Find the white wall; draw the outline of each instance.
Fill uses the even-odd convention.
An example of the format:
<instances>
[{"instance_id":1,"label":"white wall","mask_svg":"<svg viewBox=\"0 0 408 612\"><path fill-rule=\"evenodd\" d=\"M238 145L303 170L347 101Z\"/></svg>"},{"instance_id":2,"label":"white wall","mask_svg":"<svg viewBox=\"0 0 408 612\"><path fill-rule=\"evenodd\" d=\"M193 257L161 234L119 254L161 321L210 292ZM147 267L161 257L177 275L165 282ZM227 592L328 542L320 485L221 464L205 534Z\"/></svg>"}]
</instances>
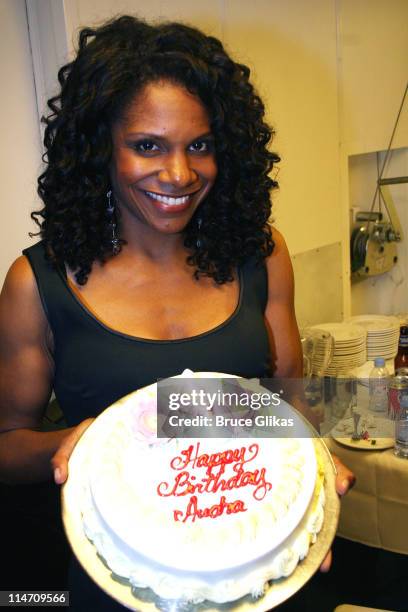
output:
<instances>
[{"instance_id":1,"label":"white wall","mask_svg":"<svg viewBox=\"0 0 408 612\"><path fill-rule=\"evenodd\" d=\"M0 47L0 81L2 88L0 103L0 176L1 198L0 251L0 286L11 262L20 254L22 249L32 243L28 236L28 231L35 231L35 227L28 214L39 206L39 202L36 195L36 179L40 165L40 142L28 32L25 5L25 0L0 0L0 22L1 26Z\"/></svg>"}]
</instances>

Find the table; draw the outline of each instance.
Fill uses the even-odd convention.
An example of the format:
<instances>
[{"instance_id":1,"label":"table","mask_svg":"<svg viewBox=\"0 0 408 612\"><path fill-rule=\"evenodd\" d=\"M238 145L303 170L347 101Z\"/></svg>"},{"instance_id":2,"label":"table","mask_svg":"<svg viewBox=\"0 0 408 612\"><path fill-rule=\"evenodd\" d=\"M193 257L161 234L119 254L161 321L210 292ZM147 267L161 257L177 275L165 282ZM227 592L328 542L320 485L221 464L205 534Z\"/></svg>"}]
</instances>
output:
<instances>
[{"instance_id":1,"label":"table","mask_svg":"<svg viewBox=\"0 0 408 612\"><path fill-rule=\"evenodd\" d=\"M355 450L341 445L328 436L325 440L331 452L337 455L355 474L357 479L354 487L342 500L338 535L353 541L394 552L408 554L408 460L394 456L393 449L381 450Z\"/></svg>"}]
</instances>

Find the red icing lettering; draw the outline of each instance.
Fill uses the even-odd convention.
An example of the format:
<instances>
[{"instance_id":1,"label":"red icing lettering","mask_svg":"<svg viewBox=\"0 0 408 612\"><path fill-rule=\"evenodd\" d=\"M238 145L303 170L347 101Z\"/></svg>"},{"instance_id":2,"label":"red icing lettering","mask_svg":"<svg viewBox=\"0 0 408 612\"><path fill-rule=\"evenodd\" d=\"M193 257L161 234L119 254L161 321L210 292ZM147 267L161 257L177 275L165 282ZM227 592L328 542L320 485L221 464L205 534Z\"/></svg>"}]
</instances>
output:
<instances>
[{"instance_id":1,"label":"red icing lettering","mask_svg":"<svg viewBox=\"0 0 408 612\"><path fill-rule=\"evenodd\" d=\"M185 495L194 492L194 486L190 483L189 478L189 474L186 470L177 475L174 482L173 487L169 490L170 487L168 483L164 481L159 484L157 488L158 495L165 497L173 495L176 496Z\"/></svg>"},{"instance_id":2,"label":"red icing lettering","mask_svg":"<svg viewBox=\"0 0 408 612\"><path fill-rule=\"evenodd\" d=\"M253 487L252 493L255 500L262 501L272 488L272 484L266 479L266 468L250 470L246 464L255 459L259 452L259 445L255 443L235 449L230 449L212 454L200 453L200 441L191 445L171 460L170 467L178 473L171 484L166 481L161 482L157 487L157 492L159 496L163 497L192 495L191 496L184 515L182 510L173 510L174 520L184 522L190 519L193 523L197 518L210 518L214 519L224 514L233 514L247 510L243 501L239 499L232 502L227 502L225 496L221 495L219 503L203 509L198 508L198 494L231 491L243 487ZM189 474L187 467L191 470L198 470L204 467L204 475L199 481L196 475ZM226 473L228 468L230 474Z\"/></svg>"},{"instance_id":3,"label":"red icing lettering","mask_svg":"<svg viewBox=\"0 0 408 612\"><path fill-rule=\"evenodd\" d=\"M181 520L184 524L189 518L193 522L197 519L206 518L210 518L214 519L224 514L234 514L240 512L244 512L247 510L244 504L241 500L236 500L232 502L227 502L225 496L221 496L219 503L207 508L201 509L198 508L198 501L196 496L192 496L187 507L183 519L179 518L184 515L181 511L177 510L174 511L174 516L176 521Z\"/></svg>"},{"instance_id":4,"label":"red icing lettering","mask_svg":"<svg viewBox=\"0 0 408 612\"><path fill-rule=\"evenodd\" d=\"M175 470L180 470L184 469L191 463L191 469L203 467L207 467L208 471L217 466L238 463L243 464L253 460L258 455L259 449L259 445L254 443L247 447L242 447L238 449L230 449L222 452L211 454L199 454L200 441L195 446L191 445L185 450L181 451L181 455L174 457L170 463L171 468ZM247 451L250 456L246 457Z\"/></svg>"}]
</instances>

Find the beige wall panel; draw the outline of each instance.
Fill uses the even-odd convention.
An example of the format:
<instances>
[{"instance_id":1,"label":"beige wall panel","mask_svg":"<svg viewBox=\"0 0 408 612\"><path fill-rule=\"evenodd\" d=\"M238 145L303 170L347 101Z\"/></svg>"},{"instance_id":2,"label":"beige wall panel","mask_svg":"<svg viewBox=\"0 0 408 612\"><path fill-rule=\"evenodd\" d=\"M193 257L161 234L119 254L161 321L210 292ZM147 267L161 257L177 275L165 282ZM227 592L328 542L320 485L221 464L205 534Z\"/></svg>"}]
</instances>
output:
<instances>
[{"instance_id":1,"label":"beige wall panel","mask_svg":"<svg viewBox=\"0 0 408 612\"><path fill-rule=\"evenodd\" d=\"M408 73L408 0L340 0L340 24L342 56L341 60L340 83L342 91L341 118L344 145L349 155L387 149L407 81ZM394 147L408 146L408 99L406 101L394 142Z\"/></svg>"},{"instance_id":2,"label":"beige wall panel","mask_svg":"<svg viewBox=\"0 0 408 612\"><path fill-rule=\"evenodd\" d=\"M29 216L30 212L39 206L36 194L36 180L40 164L40 141L27 25L25 4L24 0L1 0L0 5L0 23L2 24L0 42L0 81L2 85L2 92L0 102L0 128L1 138L0 161L0 178L2 201L2 222L0 226L0 287L8 268L14 259L20 255L23 248L32 244L27 232L36 230Z\"/></svg>"},{"instance_id":3,"label":"beige wall panel","mask_svg":"<svg viewBox=\"0 0 408 612\"><path fill-rule=\"evenodd\" d=\"M326 322L341 321L343 317L341 242L335 243L294 255L292 259L295 281L295 307L297 320L300 328Z\"/></svg>"},{"instance_id":4,"label":"beige wall panel","mask_svg":"<svg viewBox=\"0 0 408 612\"><path fill-rule=\"evenodd\" d=\"M336 31L335 4L326 0L314 0L307 2L300 0L255 0L245 3L234 0L227 0L225 16L225 39L230 50L241 60L252 68L255 81L267 105L269 122L276 128L277 134L272 147L282 156L279 174L280 191L274 194L274 215L277 225L284 232L291 253L302 252L321 245L342 240L342 232L339 199L339 164L336 65Z\"/></svg>"}]
</instances>

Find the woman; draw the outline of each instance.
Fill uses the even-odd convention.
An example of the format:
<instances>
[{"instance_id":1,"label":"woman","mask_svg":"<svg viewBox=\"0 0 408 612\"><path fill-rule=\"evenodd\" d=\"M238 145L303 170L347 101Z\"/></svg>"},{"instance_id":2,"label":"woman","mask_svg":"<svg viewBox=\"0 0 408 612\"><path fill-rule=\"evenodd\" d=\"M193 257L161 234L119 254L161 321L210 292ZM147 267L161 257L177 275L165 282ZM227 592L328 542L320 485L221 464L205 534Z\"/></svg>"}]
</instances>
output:
<instances>
[{"instance_id":1,"label":"woman","mask_svg":"<svg viewBox=\"0 0 408 612\"><path fill-rule=\"evenodd\" d=\"M84 29L80 34L78 56L58 73L62 92L48 103L53 113L45 120L46 169L39 179L39 193L45 208L32 215L39 225L42 242L28 249L11 267L3 289L0 306L1 359L0 478L8 482L35 481L50 478L52 468L56 484L67 479L67 460L79 437L97 414L120 397L161 377L178 374L184 369L221 371L248 377L301 377L301 351L293 304L293 276L284 238L268 225L270 210L269 192L276 184L267 176L278 157L267 149L273 132L264 122L264 107L249 81L249 68L231 61L219 41L181 24L149 25L126 15L96 29ZM41 417L53 388L70 427L61 431L39 432ZM352 475L344 468L339 471L338 490L345 493Z\"/></svg>"}]
</instances>

